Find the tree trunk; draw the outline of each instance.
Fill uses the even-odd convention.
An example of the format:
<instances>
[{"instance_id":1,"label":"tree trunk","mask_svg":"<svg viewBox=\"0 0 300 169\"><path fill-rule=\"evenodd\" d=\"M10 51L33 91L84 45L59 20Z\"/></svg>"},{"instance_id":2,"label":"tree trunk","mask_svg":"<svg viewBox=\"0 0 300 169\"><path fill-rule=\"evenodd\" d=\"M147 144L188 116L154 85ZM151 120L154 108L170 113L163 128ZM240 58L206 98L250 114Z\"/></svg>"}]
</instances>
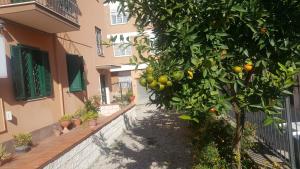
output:
<instances>
[{"instance_id":1,"label":"tree trunk","mask_svg":"<svg viewBox=\"0 0 300 169\"><path fill-rule=\"evenodd\" d=\"M233 149L234 159L233 166L232 164L233 169L242 169L241 158L241 140L243 135L245 119L245 112L240 110L237 104L233 104L235 115L236 123L235 134L233 140Z\"/></svg>"}]
</instances>

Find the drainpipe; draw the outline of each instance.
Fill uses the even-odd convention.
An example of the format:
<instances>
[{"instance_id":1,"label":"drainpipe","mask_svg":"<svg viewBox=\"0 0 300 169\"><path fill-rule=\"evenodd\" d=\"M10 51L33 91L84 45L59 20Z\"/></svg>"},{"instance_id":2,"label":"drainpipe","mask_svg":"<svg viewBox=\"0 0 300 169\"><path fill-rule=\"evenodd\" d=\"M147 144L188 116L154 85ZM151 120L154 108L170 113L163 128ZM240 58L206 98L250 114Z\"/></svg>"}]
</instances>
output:
<instances>
[{"instance_id":1,"label":"drainpipe","mask_svg":"<svg viewBox=\"0 0 300 169\"><path fill-rule=\"evenodd\" d=\"M56 34L53 34L53 48L54 56L55 68L58 81L57 84L58 82L58 88L59 96L60 108L61 116L64 116L65 114L64 98L63 94L63 90L61 76L59 69L60 69L60 65L61 65L57 58L57 45L56 41L57 37Z\"/></svg>"},{"instance_id":2,"label":"drainpipe","mask_svg":"<svg viewBox=\"0 0 300 169\"><path fill-rule=\"evenodd\" d=\"M2 130L0 130L0 133L6 132L7 130L6 121L5 114L4 103L2 98L0 98L0 112L2 116L2 119L1 120L3 123L1 127Z\"/></svg>"}]
</instances>

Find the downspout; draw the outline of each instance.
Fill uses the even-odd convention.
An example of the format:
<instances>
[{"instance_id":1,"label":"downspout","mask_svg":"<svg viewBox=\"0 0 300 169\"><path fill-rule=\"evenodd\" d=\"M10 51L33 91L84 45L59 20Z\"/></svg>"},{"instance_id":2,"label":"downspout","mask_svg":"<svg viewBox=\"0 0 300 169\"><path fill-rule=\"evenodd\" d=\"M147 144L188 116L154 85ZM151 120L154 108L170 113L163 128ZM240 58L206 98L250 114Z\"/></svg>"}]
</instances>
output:
<instances>
[{"instance_id":1,"label":"downspout","mask_svg":"<svg viewBox=\"0 0 300 169\"><path fill-rule=\"evenodd\" d=\"M56 72L54 73L56 73L58 81L58 88L59 96L60 108L61 116L64 116L65 114L65 108L64 101L63 90L61 76L59 69L60 69L60 63L57 58L58 53L57 52L57 45L56 41L57 37L56 34L53 34L53 43L54 59L55 64L56 70L55 68Z\"/></svg>"}]
</instances>

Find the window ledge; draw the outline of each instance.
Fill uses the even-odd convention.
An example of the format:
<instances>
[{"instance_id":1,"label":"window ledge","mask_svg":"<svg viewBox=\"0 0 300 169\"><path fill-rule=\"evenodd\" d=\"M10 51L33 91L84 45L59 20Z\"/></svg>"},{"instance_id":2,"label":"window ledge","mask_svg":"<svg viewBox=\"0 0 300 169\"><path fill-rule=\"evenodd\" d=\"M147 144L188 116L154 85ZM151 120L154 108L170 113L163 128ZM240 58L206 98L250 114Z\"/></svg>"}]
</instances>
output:
<instances>
[{"instance_id":1,"label":"window ledge","mask_svg":"<svg viewBox=\"0 0 300 169\"><path fill-rule=\"evenodd\" d=\"M126 23L122 23L112 24L111 22L111 26L122 25L124 25L128 23L127 21Z\"/></svg>"},{"instance_id":2,"label":"window ledge","mask_svg":"<svg viewBox=\"0 0 300 169\"><path fill-rule=\"evenodd\" d=\"M121 55L119 56L113 56L116 57L129 57L133 55Z\"/></svg>"}]
</instances>

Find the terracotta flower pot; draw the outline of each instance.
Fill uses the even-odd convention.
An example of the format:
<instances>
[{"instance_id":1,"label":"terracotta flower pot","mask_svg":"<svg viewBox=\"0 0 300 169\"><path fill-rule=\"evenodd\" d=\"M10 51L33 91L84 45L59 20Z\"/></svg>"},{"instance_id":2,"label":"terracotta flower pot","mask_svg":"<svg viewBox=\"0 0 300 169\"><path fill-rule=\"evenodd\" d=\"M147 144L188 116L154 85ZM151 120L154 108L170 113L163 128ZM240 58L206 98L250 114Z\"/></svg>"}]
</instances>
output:
<instances>
[{"instance_id":1,"label":"terracotta flower pot","mask_svg":"<svg viewBox=\"0 0 300 169\"><path fill-rule=\"evenodd\" d=\"M131 103L132 102L135 100L135 96L131 96L130 99Z\"/></svg>"},{"instance_id":2,"label":"terracotta flower pot","mask_svg":"<svg viewBox=\"0 0 300 169\"><path fill-rule=\"evenodd\" d=\"M91 120L90 121L89 119L88 124L90 127L91 128L95 128L97 125L97 120L95 119Z\"/></svg>"},{"instance_id":3,"label":"terracotta flower pot","mask_svg":"<svg viewBox=\"0 0 300 169\"><path fill-rule=\"evenodd\" d=\"M64 129L63 128L63 133L68 133L69 131L68 127L70 126L71 122L72 121L67 120L69 121L65 120L67 121L61 121L60 124Z\"/></svg>"},{"instance_id":4,"label":"terracotta flower pot","mask_svg":"<svg viewBox=\"0 0 300 169\"><path fill-rule=\"evenodd\" d=\"M77 127L81 125L81 119L77 118L75 118L72 120L74 125L76 126L74 127Z\"/></svg>"}]
</instances>

